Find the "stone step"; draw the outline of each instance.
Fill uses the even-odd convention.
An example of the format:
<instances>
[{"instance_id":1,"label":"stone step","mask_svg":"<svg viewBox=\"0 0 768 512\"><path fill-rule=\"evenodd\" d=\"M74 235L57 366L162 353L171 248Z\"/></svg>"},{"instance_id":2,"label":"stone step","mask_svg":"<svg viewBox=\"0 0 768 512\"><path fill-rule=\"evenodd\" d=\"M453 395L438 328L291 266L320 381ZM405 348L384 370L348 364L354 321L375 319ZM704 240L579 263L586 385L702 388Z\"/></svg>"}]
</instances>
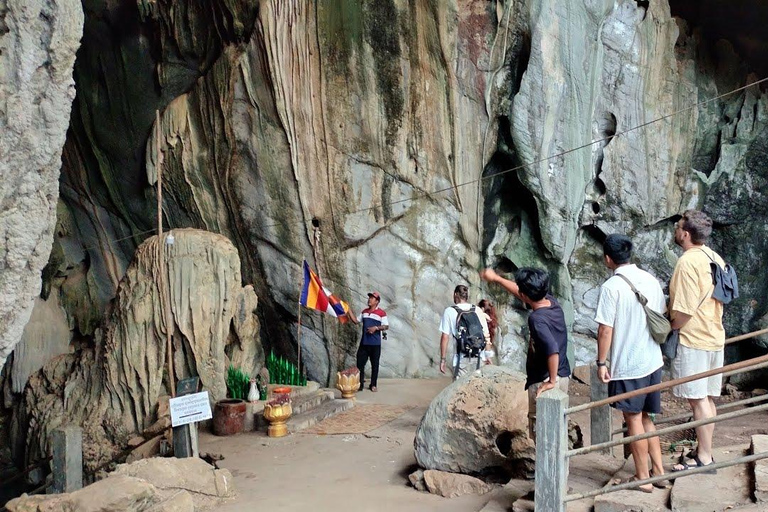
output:
<instances>
[{"instance_id":1,"label":"stone step","mask_svg":"<svg viewBox=\"0 0 768 512\"><path fill-rule=\"evenodd\" d=\"M757 503L768 509L768 459L761 459L750 464L752 475L752 480L754 483L754 497ZM751 435L750 454L762 453L768 451L768 435Z\"/></svg>"},{"instance_id":2,"label":"stone step","mask_svg":"<svg viewBox=\"0 0 768 512\"><path fill-rule=\"evenodd\" d=\"M292 399L292 405L293 415L296 416L304 413L311 409L315 408L326 402L334 399L334 393L329 390L320 390L310 394L302 395Z\"/></svg>"},{"instance_id":3,"label":"stone step","mask_svg":"<svg viewBox=\"0 0 768 512\"><path fill-rule=\"evenodd\" d=\"M713 512L737 510L741 507L747 507L753 505L751 487L751 471L745 463L725 468L718 469L717 474L697 475L679 478L674 483L670 498L670 504L673 512ZM715 448L713 456L718 463L744 456L747 450L742 446Z\"/></svg>"},{"instance_id":4,"label":"stone step","mask_svg":"<svg viewBox=\"0 0 768 512\"><path fill-rule=\"evenodd\" d=\"M293 433L310 427L325 419L345 410L352 408L355 404L354 400L333 399L325 402L320 405L301 414L292 416L287 422L289 432Z\"/></svg>"},{"instance_id":5,"label":"stone step","mask_svg":"<svg viewBox=\"0 0 768 512\"><path fill-rule=\"evenodd\" d=\"M291 403L294 417L305 413L320 406L324 403L334 399L334 394L332 390L317 390L311 393L304 393L294 396L292 393ZM263 415L263 406L255 413L254 421L255 423L255 429L266 432L268 427L268 422Z\"/></svg>"}]
</instances>

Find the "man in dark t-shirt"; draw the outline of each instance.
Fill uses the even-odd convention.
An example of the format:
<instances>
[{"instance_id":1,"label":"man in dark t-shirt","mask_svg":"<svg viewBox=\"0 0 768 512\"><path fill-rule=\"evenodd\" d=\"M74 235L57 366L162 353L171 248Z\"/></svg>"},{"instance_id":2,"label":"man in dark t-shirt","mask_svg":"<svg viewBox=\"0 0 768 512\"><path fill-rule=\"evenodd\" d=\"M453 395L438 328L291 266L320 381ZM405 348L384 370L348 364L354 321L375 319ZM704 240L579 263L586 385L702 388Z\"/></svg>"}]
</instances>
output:
<instances>
[{"instance_id":1,"label":"man in dark t-shirt","mask_svg":"<svg viewBox=\"0 0 768 512\"><path fill-rule=\"evenodd\" d=\"M557 300L548 293L549 285L549 277L544 270L532 268L522 268L517 271L514 282L499 276L493 269L484 269L479 276L488 282L497 283L529 306L533 310L528 319L530 338L526 366L527 380L524 388L528 390L529 406L529 435L535 441L536 398L543 392L556 387L567 394L571 371L567 357L567 330L563 311Z\"/></svg>"}]
</instances>

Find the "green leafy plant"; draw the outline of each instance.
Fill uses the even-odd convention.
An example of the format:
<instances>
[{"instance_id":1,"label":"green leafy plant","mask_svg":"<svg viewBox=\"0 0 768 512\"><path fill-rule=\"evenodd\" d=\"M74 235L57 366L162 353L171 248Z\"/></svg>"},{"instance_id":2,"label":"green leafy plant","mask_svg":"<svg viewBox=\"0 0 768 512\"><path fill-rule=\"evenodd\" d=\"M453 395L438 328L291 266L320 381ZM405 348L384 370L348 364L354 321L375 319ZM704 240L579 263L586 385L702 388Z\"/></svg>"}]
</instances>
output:
<instances>
[{"instance_id":1,"label":"green leafy plant","mask_svg":"<svg viewBox=\"0 0 768 512\"><path fill-rule=\"evenodd\" d=\"M239 368L235 368L234 366L230 365L227 372L226 384L229 397L235 399L246 399L249 389L250 378L246 373Z\"/></svg>"}]
</instances>

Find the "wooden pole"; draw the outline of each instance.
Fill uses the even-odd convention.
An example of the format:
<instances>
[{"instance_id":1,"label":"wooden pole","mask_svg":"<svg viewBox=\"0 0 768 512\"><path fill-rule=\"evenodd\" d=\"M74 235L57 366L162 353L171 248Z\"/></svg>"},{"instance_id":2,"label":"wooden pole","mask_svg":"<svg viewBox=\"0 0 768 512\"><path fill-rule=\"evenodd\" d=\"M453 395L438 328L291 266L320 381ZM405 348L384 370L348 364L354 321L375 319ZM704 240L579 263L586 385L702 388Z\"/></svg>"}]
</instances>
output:
<instances>
[{"instance_id":1,"label":"wooden pole","mask_svg":"<svg viewBox=\"0 0 768 512\"><path fill-rule=\"evenodd\" d=\"M169 305L170 297L168 293L169 288L165 281L167 279L164 248L165 242L163 235L162 206L162 171L164 163L164 154L161 148L161 136L160 115L159 110L156 110L156 126L155 135L157 184L158 190L157 194L158 250L158 259L160 267L160 282L158 283L159 295L162 303L165 320L167 364L170 392L171 397L175 397L175 389L173 365L172 342L172 317Z\"/></svg>"},{"instance_id":2,"label":"wooden pole","mask_svg":"<svg viewBox=\"0 0 768 512\"><path fill-rule=\"evenodd\" d=\"M300 336L301 332L301 313L302 307L300 302L298 308L298 320L297 335L298 357L297 355L298 361L298 367L297 365L299 375L301 375L301 340Z\"/></svg>"},{"instance_id":3,"label":"wooden pole","mask_svg":"<svg viewBox=\"0 0 768 512\"><path fill-rule=\"evenodd\" d=\"M299 376L303 375L301 374L301 336L300 338L301 331L301 313L302 309L301 298L305 283L302 277L302 284L300 289L298 305L298 316L297 339L297 350L298 354L297 357L298 361L297 368Z\"/></svg>"}]
</instances>

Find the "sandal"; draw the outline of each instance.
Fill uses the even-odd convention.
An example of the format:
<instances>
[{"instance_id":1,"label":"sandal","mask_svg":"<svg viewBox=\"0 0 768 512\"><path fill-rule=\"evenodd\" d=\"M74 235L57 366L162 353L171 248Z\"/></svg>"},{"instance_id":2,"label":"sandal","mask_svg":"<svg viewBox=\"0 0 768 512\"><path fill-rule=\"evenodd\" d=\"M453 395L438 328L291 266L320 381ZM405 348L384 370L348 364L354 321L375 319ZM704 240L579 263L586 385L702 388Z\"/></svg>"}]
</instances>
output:
<instances>
[{"instance_id":1,"label":"sandal","mask_svg":"<svg viewBox=\"0 0 768 512\"><path fill-rule=\"evenodd\" d=\"M703 464L698 455L694 455L693 459L696 464L694 465L689 464L686 462L682 462L677 465L672 467L672 472L677 472L695 468L698 467L705 467L715 463L714 458L709 464ZM716 474L718 469L710 469L701 473L704 474Z\"/></svg>"},{"instance_id":2,"label":"sandal","mask_svg":"<svg viewBox=\"0 0 768 512\"><path fill-rule=\"evenodd\" d=\"M671 484L669 480L662 480L660 481L654 482L650 485L652 485L657 488L662 489L666 489L671 488ZM652 477L657 476L652 472L654 471L650 471L650 477Z\"/></svg>"},{"instance_id":3,"label":"sandal","mask_svg":"<svg viewBox=\"0 0 768 512\"><path fill-rule=\"evenodd\" d=\"M372 386L369 388L371 392L377 392L377 388L376 386Z\"/></svg>"}]
</instances>

